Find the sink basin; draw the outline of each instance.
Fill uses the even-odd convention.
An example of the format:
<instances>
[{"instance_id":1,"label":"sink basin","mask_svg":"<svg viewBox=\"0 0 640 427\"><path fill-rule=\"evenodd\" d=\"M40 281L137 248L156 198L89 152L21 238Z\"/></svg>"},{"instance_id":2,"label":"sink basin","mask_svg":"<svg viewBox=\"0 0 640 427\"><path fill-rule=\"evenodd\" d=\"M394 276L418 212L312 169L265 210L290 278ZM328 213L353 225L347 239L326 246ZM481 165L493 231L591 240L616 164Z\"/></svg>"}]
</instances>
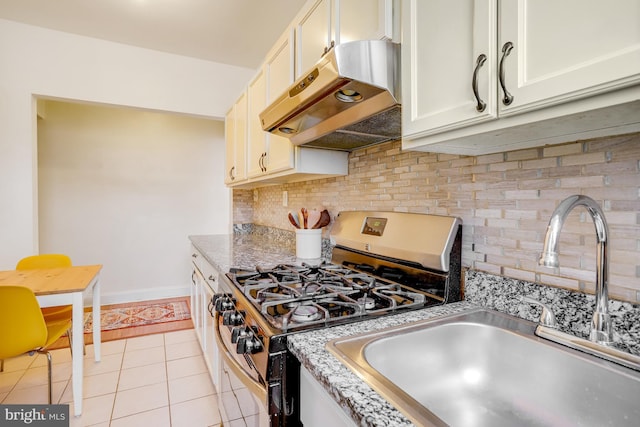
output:
<instances>
[{"instance_id":1,"label":"sink basin","mask_svg":"<svg viewBox=\"0 0 640 427\"><path fill-rule=\"evenodd\" d=\"M479 310L427 320L403 326L330 341L326 348L417 425L434 426L637 426L640 418L640 372L610 362L539 338L534 335L535 324L490 310Z\"/></svg>"}]
</instances>

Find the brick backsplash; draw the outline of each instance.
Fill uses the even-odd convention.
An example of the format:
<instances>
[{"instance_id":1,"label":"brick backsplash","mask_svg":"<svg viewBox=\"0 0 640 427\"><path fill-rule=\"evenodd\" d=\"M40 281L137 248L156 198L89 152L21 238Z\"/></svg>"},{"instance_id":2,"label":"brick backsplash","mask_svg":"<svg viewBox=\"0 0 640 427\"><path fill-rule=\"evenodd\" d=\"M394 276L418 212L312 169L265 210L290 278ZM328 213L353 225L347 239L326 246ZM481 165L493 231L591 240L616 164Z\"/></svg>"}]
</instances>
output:
<instances>
[{"instance_id":1,"label":"brick backsplash","mask_svg":"<svg viewBox=\"0 0 640 427\"><path fill-rule=\"evenodd\" d=\"M443 154L402 151L400 141L395 141L350 152L348 176L265 187L254 190L233 190L234 223L251 223L290 230L286 212L304 207L328 208L332 216L343 210L373 210L411 212L459 216L463 221L463 266L498 275L593 293L595 278L595 228L586 211L579 207L570 214L562 230L560 244L560 269L554 270L538 266L537 262L550 215L562 199L574 194L584 194L596 200L604 210L610 233L609 257L610 263L609 290L612 297L634 302L640 301L640 133L474 157ZM288 207L282 206L282 191L288 191Z\"/></svg>"}]
</instances>

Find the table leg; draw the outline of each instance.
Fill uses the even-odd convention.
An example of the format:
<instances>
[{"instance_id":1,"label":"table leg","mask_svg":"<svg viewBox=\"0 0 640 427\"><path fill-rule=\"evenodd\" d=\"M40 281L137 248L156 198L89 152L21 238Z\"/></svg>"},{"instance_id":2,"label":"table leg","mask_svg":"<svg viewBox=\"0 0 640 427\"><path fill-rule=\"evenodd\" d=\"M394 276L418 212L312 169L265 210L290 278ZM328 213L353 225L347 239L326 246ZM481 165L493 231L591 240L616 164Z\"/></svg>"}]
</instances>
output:
<instances>
[{"instance_id":1,"label":"table leg","mask_svg":"<svg viewBox=\"0 0 640 427\"><path fill-rule=\"evenodd\" d=\"M98 362L101 360L101 318L100 295L100 282L98 277L93 288L93 320L94 318L93 327L93 337L94 353L95 361Z\"/></svg>"},{"instance_id":2,"label":"table leg","mask_svg":"<svg viewBox=\"0 0 640 427\"><path fill-rule=\"evenodd\" d=\"M84 339L83 328L84 321L83 298L82 292L74 292L72 295L73 306L72 307L72 333L73 337L72 348L72 379L74 411L75 416L81 415L82 411L83 385L83 343Z\"/></svg>"}]
</instances>

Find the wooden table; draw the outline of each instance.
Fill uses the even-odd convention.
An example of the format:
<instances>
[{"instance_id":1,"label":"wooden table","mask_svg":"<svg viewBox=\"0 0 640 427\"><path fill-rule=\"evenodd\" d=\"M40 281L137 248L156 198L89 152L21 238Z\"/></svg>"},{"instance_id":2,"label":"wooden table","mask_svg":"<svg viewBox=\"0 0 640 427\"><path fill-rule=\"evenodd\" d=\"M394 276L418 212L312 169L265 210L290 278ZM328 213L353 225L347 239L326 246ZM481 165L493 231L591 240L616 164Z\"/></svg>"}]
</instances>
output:
<instances>
[{"instance_id":1,"label":"wooden table","mask_svg":"<svg viewBox=\"0 0 640 427\"><path fill-rule=\"evenodd\" d=\"M83 364L84 319L83 298L84 292L88 290L92 291L93 303L93 342L96 362L101 360L100 290L99 275L102 265L90 265L88 266L76 266L64 268L0 271L0 285L21 285L32 289L42 307L72 304L72 330L73 338L72 377L74 413L77 417L82 414Z\"/></svg>"}]
</instances>

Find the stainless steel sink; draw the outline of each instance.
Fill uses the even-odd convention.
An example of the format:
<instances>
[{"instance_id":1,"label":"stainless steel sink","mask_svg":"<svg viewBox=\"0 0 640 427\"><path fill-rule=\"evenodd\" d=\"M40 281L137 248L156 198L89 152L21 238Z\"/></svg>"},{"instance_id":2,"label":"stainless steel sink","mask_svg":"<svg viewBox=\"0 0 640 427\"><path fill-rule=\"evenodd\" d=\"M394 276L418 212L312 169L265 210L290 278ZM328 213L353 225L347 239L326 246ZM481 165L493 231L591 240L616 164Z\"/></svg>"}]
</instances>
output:
<instances>
[{"instance_id":1,"label":"stainless steel sink","mask_svg":"<svg viewBox=\"0 0 640 427\"><path fill-rule=\"evenodd\" d=\"M640 419L640 372L610 362L539 338L534 335L536 324L490 310L480 309L473 311L351 337L333 340L327 343L327 349L417 425L490 426L637 426Z\"/></svg>"}]
</instances>

